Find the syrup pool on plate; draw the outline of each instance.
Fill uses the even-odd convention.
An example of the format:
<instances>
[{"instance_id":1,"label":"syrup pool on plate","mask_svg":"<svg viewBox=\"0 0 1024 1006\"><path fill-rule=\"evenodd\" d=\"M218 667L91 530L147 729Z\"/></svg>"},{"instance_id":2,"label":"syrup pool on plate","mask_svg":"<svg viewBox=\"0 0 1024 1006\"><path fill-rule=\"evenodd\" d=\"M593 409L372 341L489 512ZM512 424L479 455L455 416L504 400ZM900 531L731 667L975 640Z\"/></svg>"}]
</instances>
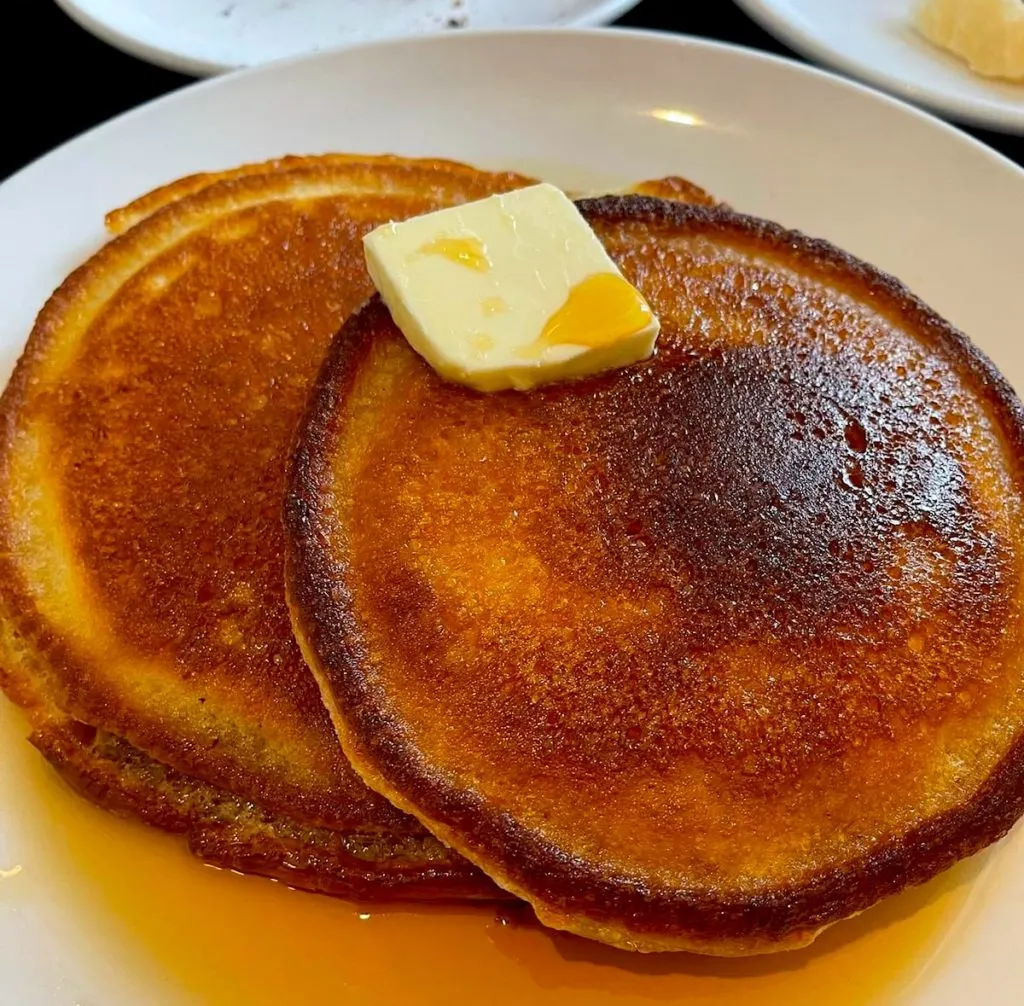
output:
<instances>
[{"instance_id":1,"label":"syrup pool on plate","mask_svg":"<svg viewBox=\"0 0 1024 1006\"><path fill-rule=\"evenodd\" d=\"M120 1006L144 1001L150 1006L254 1006L411 1003L424 1004L556 1004L562 1006L664 1002L772 1006L817 1006L827 988L829 1006L858 1006L898 1001L900 992L919 976L957 926L969 925L968 895L988 861L984 855L825 933L811 949L767 957L725 960L678 954L634 955L540 929L519 910L502 911L492 906L436 908L359 905L289 890L281 884L212 869L189 857L181 840L105 813L73 794L26 741L27 726L20 713L0 699L0 852L11 861L0 862L0 911L24 912L26 921L49 910L59 922L49 966L55 992L40 1002L87 1006ZM64 990L61 968L79 977Z\"/></svg>"}]
</instances>

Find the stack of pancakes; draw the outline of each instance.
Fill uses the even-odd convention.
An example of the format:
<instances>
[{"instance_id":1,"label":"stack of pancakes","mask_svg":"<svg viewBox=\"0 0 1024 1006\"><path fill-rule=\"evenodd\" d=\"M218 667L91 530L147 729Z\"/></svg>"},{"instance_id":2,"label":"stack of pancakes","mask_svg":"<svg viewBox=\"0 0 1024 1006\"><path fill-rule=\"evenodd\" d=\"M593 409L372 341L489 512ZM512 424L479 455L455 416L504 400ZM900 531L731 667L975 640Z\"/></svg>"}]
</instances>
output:
<instances>
[{"instance_id":1,"label":"stack of pancakes","mask_svg":"<svg viewBox=\"0 0 1024 1006\"><path fill-rule=\"evenodd\" d=\"M325 893L361 898L526 898L545 923L633 949L687 949L729 955L787 948L998 839L1024 810L1024 640L1021 636L1024 422L1016 396L971 344L893 280L824 244L733 213L679 178L580 204L591 225L663 321L657 356L635 367L530 393L480 394L444 383L410 349L371 290L360 240L375 225L527 184L531 180L440 161L334 155L278 161L179 181L108 217L115 238L65 281L43 310L0 406L0 684L30 715L33 742L70 782L99 804L181 833L205 860Z\"/></svg>"}]
</instances>

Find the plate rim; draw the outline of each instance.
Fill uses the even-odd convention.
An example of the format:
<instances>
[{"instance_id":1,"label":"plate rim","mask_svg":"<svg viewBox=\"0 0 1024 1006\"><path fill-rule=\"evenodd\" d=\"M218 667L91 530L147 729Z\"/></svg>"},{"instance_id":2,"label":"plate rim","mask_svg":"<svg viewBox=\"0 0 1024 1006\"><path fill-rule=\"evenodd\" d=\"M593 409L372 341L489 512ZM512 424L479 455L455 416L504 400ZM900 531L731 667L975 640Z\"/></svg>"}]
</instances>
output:
<instances>
[{"instance_id":1,"label":"plate rim","mask_svg":"<svg viewBox=\"0 0 1024 1006\"><path fill-rule=\"evenodd\" d=\"M1024 104L1018 112L985 106L969 98L964 98L924 85L919 85L848 55L807 32L781 12L779 3L774 0L734 0L735 4L753 20L777 39L808 58L817 60L843 74L848 74L903 101L929 110L936 115L948 115L963 124L1013 135L1024 134Z\"/></svg>"},{"instance_id":2,"label":"plate rim","mask_svg":"<svg viewBox=\"0 0 1024 1006\"><path fill-rule=\"evenodd\" d=\"M398 40L451 33L444 29L416 32L360 42L342 42L332 46L256 64L219 62L187 55L175 50L144 41L97 16L90 8L88 0L54 0L61 11L82 28L105 43L127 54L167 70L201 78L237 72L344 48L386 43ZM603 26L622 16L638 4L640 0L599 0L594 8L561 24L538 25L534 27L554 30ZM531 30L526 26L509 28L460 29L459 34L474 32Z\"/></svg>"},{"instance_id":3,"label":"plate rim","mask_svg":"<svg viewBox=\"0 0 1024 1006\"><path fill-rule=\"evenodd\" d=\"M808 63L798 58L769 52L745 45L689 34L635 27L549 26L548 27L465 29L456 33L440 31L334 46L191 81L180 87L131 107L80 132L34 158L0 181L0 195L38 165L65 152L68 147L87 141L93 141L105 131L147 114L153 108L189 100L194 91L235 85L238 80L260 75L284 72L297 64L334 61L354 52L379 48L445 44L467 44L457 40L483 38L502 39L555 35L603 38L612 37L652 42L682 48L704 48L783 67L824 80L833 86L851 89L870 101L893 107L967 144L984 156L1013 171L1024 181L1024 167L1005 154L967 132L960 126L919 105L828 68ZM735 0L739 3L761 0ZM59 5L67 0L55 0Z\"/></svg>"}]
</instances>

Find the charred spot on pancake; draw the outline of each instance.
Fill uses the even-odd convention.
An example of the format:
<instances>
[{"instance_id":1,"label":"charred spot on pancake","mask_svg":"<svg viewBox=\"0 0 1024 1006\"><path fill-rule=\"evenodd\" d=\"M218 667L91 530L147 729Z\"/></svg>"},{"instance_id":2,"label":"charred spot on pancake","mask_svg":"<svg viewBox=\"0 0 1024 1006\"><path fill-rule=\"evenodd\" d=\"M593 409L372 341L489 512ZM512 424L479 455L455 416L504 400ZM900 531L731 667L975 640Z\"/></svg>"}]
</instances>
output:
<instances>
[{"instance_id":1,"label":"charred spot on pancake","mask_svg":"<svg viewBox=\"0 0 1024 1006\"><path fill-rule=\"evenodd\" d=\"M679 330L663 334L658 364L549 392L482 398L415 376L415 399L404 386L394 393L412 403L367 457L352 510L364 618L388 630L379 645L401 653L410 678L443 709L454 662L470 675L505 682L493 689L467 687L458 716L531 746L531 757L580 776L669 765L685 751L703 757L734 785L765 791L787 785L822 758L840 756L850 742L892 737L902 720L941 716L966 691L983 687L981 661L1000 650L1016 580L1012 553L976 508L945 428L929 423L945 396L890 370L869 371L854 351L796 353L788 346L729 346L698 356ZM517 704L509 696L523 686L531 701Z\"/></svg>"}]
</instances>

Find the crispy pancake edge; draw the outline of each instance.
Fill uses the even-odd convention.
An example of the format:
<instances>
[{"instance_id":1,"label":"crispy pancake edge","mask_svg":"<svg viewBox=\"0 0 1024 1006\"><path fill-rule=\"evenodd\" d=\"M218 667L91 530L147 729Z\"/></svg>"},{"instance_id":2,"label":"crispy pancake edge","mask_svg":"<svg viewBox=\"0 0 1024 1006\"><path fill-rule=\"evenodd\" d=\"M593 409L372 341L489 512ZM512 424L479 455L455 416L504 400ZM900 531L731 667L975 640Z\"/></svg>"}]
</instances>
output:
<instances>
[{"instance_id":1,"label":"crispy pancake edge","mask_svg":"<svg viewBox=\"0 0 1024 1006\"><path fill-rule=\"evenodd\" d=\"M51 724L32 733L31 742L75 791L116 816L129 817L166 832L185 836L189 851L204 862L220 868L276 880L296 889L359 901L422 901L509 900L509 896L478 870L431 837L349 832L303 825L165 767L113 735L108 735L101 746L78 734L72 721Z\"/></svg>"},{"instance_id":2,"label":"crispy pancake edge","mask_svg":"<svg viewBox=\"0 0 1024 1006\"><path fill-rule=\"evenodd\" d=\"M309 826L283 817L162 765L114 735L95 735L74 721L53 722L34 731L29 740L73 789L99 807L122 817L129 817L166 832L185 836L189 851L203 862L228 870L277 880L296 889L359 901L421 901L510 900L485 875L431 837L351 832Z\"/></svg>"},{"instance_id":3,"label":"crispy pancake edge","mask_svg":"<svg viewBox=\"0 0 1024 1006\"><path fill-rule=\"evenodd\" d=\"M54 707L38 689L38 676L31 671L36 659L9 620L0 617L0 685L26 713L31 729L29 740L69 786L99 808L184 838L191 853L210 865L280 881L296 889L362 901L381 900L433 901L508 900L508 896L466 861L423 834L393 834L380 827L346 831L306 824L174 769L150 757L123 738L67 716Z\"/></svg>"},{"instance_id":4,"label":"crispy pancake edge","mask_svg":"<svg viewBox=\"0 0 1024 1006\"><path fill-rule=\"evenodd\" d=\"M465 163L442 158L413 158L390 154L328 153L305 155L290 154L262 162L251 162L227 169L201 172L181 177L151 190L127 204L109 212L103 219L107 230L116 237L166 206L225 181L233 181L263 174L275 175L302 170L357 165L386 168L403 168L412 166L425 171L442 171L460 174L468 172L478 173L505 174L511 179L520 176L513 172L485 172ZM681 193L675 198L688 198L700 203L714 203L713 198L701 188L683 178L667 177L642 182L636 190L651 194Z\"/></svg>"},{"instance_id":5,"label":"crispy pancake edge","mask_svg":"<svg viewBox=\"0 0 1024 1006\"><path fill-rule=\"evenodd\" d=\"M230 181L259 174L287 172L310 168L358 163L386 167L407 164L413 161L423 168L463 172L468 168L465 163L441 158L412 159L390 154L376 155L327 153L316 155L287 155L269 161L249 163L230 169L192 174L167 183L108 213L103 223L112 235L120 235L165 206L223 181ZM682 176L671 175L637 182L627 189L628 193L650 196L708 206L723 205L705 189Z\"/></svg>"},{"instance_id":6,"label":"crispy pancake edge","mask_svg":"<svg viewBox=\"0 0 1024 1006\"><path fill-rule=\"evenodd\" d=\"M373 305L349 320L348 337L335 339L313 391L292 458L285 508L288 543L286 585L296 634L322 688L347 756L367 782L481 867L503 887L529 900L542 902L537 915L548 924L638 950L686 950L727 955L768 952L807 944L824 927L860 912L885 897L926 880L1002 837L1024 812L1024 737L1018 739L972 799L922 824L898 841L813 881L747 898L729 899L644 890L634 881L609 876L569 860L562 851L536 838L477 799L453 790L438 776L417 768L399 725L368 702L359 653L350 646L356 630L343 575L321 544L326 533L323 485L336 426L337 406L361 364L360 323L372 325ZM743 236L772 243L822 269L851 277L949 352L978 384L978 393L992 409L1014 453L1016 483L1023 483L1024 408L1008 383L978 348L918 299L902 283L826 243L770 223L718 209L686 206L645 197L607 197L579 203L586 216L611 223L627 220ZM473 848L467 848L464 834L473 835ZM387 779L375 766L387 764Z\"/></svg>"}]
</instances>

